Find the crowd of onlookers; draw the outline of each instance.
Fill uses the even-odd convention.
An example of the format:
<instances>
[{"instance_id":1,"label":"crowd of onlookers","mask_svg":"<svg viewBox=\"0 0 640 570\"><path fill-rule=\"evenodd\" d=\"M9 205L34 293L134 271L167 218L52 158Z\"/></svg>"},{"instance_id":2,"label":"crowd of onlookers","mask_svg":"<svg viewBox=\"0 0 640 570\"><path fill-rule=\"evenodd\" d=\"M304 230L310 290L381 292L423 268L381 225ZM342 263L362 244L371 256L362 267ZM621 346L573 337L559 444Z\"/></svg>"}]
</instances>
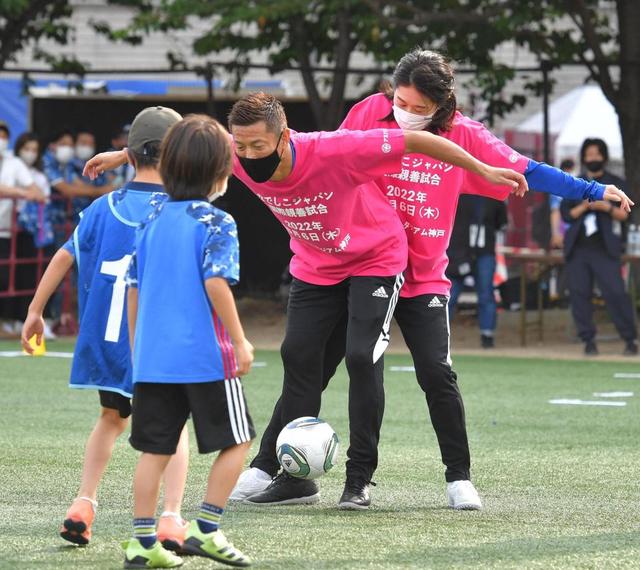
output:
<instances>
[{"instance_id":1,"label":"crowd of onlookers","mask_svg":"<svg viewBox=\"0 0 640 570\"><path fill-rule=\"evenodd\" d=\"M18 292L33 290L39 274L36 261L16 263L14 271L10 270L7 260L11 257L19 260L36 259L40 250L43 257L49 256L69 238L82 210L94 199L117 188L134 176L130 166L126 165L116 172L101 175L93 181L81 175L86 161L96 153L96 137L89 129L73 131L66 129L59 130L45 145L37 134L28 132L19 135L10 150L11 133L8 124L0 120L0 293L10 290L17 291L15 295L0 297L0 336L19 334L31 295ZM54 337L53 323L64 326L69 317L64 310L62 292L55 296L47 310L48 315L46 336ZM128 129L126 125L114 133L111 141L112 149L122 149L127 145Z\"/></svg>"}]
</instances>

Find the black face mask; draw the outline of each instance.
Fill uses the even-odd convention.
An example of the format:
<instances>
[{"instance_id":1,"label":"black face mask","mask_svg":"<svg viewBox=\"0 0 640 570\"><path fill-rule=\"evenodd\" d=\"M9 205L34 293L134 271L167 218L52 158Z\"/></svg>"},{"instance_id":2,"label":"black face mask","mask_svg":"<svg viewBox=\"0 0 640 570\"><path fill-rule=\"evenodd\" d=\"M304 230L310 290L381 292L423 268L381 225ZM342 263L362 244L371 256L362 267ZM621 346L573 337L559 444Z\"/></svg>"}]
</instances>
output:
<instances>
[{"instance_id":1,"label":"black face mask","mask_svg":"<svg viewBox=\"0 0 640 570\"><path fill-rule=\"evenodd\" d=\"M257 158L249 158L237 156L239 161L247 174L254 182L261 183L267 182L272 176L280 164L282 155L278 153L278 147L284 131L282 131L279 137L275 148L273 152L265 157Z\"/></svg>"},{"instance_id":2,"label":"black face mask","mask_svg":"<svg viewBox=\"0 0 640 570\"><path fill-rule=\"evenodd\" d=\"M585 162L585 166L588 171L593 173L602 171L604 167L604 161L602 160L592 160L594 161L589 161Z\"/></svg>"}]
</instances>

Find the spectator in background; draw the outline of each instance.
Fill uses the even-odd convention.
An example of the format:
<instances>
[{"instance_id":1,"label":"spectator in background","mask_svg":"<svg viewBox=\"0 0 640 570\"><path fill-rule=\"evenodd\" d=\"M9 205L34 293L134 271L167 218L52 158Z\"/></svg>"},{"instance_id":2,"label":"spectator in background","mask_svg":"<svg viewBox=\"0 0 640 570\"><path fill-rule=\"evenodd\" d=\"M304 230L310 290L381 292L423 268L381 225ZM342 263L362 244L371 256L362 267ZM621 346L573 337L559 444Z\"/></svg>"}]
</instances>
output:
<instances>
[{"instance_id":1,"label":"spectator in background","mask_svg":"<svg viewBox=\"0 0 640 570\"><path fill-rule=\"evenodd\" d=\"M496 265L495 249L496 245L496 232L507 226L507 210L504 202L476 195L462 194L459 200L450 245L447 253L449 260L446 274L452 283L448 307L450 318L454 313L458 298L463 289L466 277L472 277L478 298L477 305L481 344L482 348L489 349L495 346L494 338L497 319L497 307L495 299L493 281Z\"/></svg>"},{"instance_id":2,"label":"spectator in background","mask_svg":"<svg viewBox=\"0 0 640 570\"><path fill-rule=\"evenodd\" d=\"M36 201L26 201L19 207L18 218L19 226L21 230L18 235L17 251L18 257L25 258L37 257L37 248L44 248L44 254L48 257L52 256L54 252L52 246L54 241L52 225L49 217L50 203L44 203ZM40 191L48 198L52 192L47 179L41 169L41 149L39 139L35 133L25 132L18 137L15 144L14 153L27 167ZM16 268L16 287L21 290L35 289L37 284L36 264L31 265L21 265ZM27 297L17 298L15 318L19 324L25 319L31 295ZM44 323L44 335L46 339L57 338L51 329L51 321L47 318Z\"/></svg>"},{"instance_id":3,"label":"spectator in background","mask_svg":"<svg viewBox=\"0 0 640 570\"><path fill-rule=\"evenodd\" d=\"M553 249L560 249L563 247L566 225L562 218L560 211L560 205L562 201L562 197L551 194L549 196L551 237L550 246ZM572 176L576 176L575 161L570 158L561 160L560 169L568 174Z\"/></svg>"},{"instance_id":4,"label":"spectator in background","mask_svg":"<svg viewBox=\"0 0 640 570\"><path fill-rule=\"evenodd\" d=\"M130 163L126 162L126 163L116 168L113 172L115 176L114 183L115 187L120 187L132 180L135 175L135 169ZM128 146L128 138L131 125L126 124L114 132L114 134L111 140L111 151L120 151Z\"/></svg>"},{"instance_id":5,"label":"spectator in background","mask_svg":"<svg viewBox=\"0 0 640 570\"><path fill-rule=\"evenodd\" d=\"M14 199L20 199L46 202L46 197L34 182L33 178L25 164L15 156L9 149L10 130L7 124L0 120L0 260L7 260L11 253L11 231L14 207ZM0 299L0 329L2 333L11 335L15 334L13 300L5 297ZM10 278L10 269L8 265L0 264L0 292L8 291Z\"/></svg>"},{"instance_id":6,"label":"spectator in background","mask_svg":"<svg viewBox=\"0 0 640 570\"><path fill-rule=\"evenodd\" d=\"M74 158L73 157L72 164L76 178L89 186L93 186L100 195L107 193L117 188L113 184L113 175L100 174L93 181L89 178L82 175L83 170L86 163L96 152L96 145L95 136L92 132L82 129L77 132L75 143ZM78 221L78 214L88 206L96 196L83 196L73 197L72 203L73 205L74 226Z\"/></svg>"},{"instance_id":7,"label":"spectator in background","mask_svg":"<svg viewBox=\"0 0 640 570\"><path fill-rule=\"evenodd\" d=\"M561 204L562 219L570 225L565 235L564 246L571 308L579 337L585 344L584 351L586 355L597 355L596 330L593 320L592 296L594 279L602 293L608 310L619 334L625 342L624 355L638 355L637 335L631 301L625 290L621 272L622 236L621 226L628 216L627 212L608 201L594 202L574 200L563 200ZM581 162L585 169L584 178L606 184L614 184L623 190L626 182L607 171L608 147L601 138L589 138L584 141L580 152Z\"/></svg>"},{"instance_id":8,"label":"spectator in background","mask_svg":"<svg viewBox=\"0 0 640 570\"><path fill-rule=\"evenodd\" d=\"M73 133L67 129L61 129L52 139L43 157L43 165L44 171L52 190L50 216L54 234L54 245L56 249L60 248L66 241L77 221L73 215L69 215L67 200L73 201L83 198L93 199L114 189L111 185L97 187L79 177L74 161L75 155L75 139ZM73 321L70 314L63 314L63 303L62 296L59 292L53 296L50 306L52 317L60 322L63 328L72 333L74 326L66 326Z\"/></svg>"}]
</instances>

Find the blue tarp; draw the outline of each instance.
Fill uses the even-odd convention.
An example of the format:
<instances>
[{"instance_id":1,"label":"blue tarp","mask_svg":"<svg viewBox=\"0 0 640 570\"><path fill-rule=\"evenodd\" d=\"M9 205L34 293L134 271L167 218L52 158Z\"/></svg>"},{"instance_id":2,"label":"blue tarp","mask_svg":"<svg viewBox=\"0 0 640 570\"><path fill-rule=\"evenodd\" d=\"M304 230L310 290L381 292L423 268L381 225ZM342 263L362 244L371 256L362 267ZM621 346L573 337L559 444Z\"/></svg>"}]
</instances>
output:
<instances>
[{"instance_id":1,"label":"blue tarp","mask_svg":"<svg viewBox=\"0 0 640 570\"><path fill-rule=\"evenodd\" d=\"M19 135L28 129L28 95L23 94L23 84L21 79L0 79L0 119L8 123L11 133L11 147ZM121 80L104 80L109 92L116 94L125 92L130 95L167 95L170 88L185 88L192 87L203 88L205 84L204 80L188 81L156 80L133 80L129 79ZM51 79L37 79L31 85L38 87L46 87L53 84L64 88L76 82L72 81ZM221 80L214 80L214 88L219 89L222 85ZM87 82L92 83L100 79L92 78Z\"/></svg>"}]
</instances>

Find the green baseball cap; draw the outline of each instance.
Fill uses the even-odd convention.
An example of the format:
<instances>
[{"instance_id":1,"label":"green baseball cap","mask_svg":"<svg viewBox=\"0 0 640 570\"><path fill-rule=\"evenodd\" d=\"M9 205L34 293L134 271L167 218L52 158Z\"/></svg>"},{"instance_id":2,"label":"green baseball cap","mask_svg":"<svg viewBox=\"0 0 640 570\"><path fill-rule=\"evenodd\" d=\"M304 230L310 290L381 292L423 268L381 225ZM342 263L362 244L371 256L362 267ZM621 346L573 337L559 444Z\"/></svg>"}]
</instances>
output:
<instances>
[{"instance_id":1,"label":"green baseball cap","mask_svg":"<svg viewBox=\"0 0 640 570\"><path fill-rule=\"evenodd\" d=\"M128 148L139 154L146 154L145 144L153 142L161 142L170 127L181 120L182 116L174 110L170 108L159 106L144 108L135 118L130 128L128 138Z\"/></svg>"}]
</instances>

